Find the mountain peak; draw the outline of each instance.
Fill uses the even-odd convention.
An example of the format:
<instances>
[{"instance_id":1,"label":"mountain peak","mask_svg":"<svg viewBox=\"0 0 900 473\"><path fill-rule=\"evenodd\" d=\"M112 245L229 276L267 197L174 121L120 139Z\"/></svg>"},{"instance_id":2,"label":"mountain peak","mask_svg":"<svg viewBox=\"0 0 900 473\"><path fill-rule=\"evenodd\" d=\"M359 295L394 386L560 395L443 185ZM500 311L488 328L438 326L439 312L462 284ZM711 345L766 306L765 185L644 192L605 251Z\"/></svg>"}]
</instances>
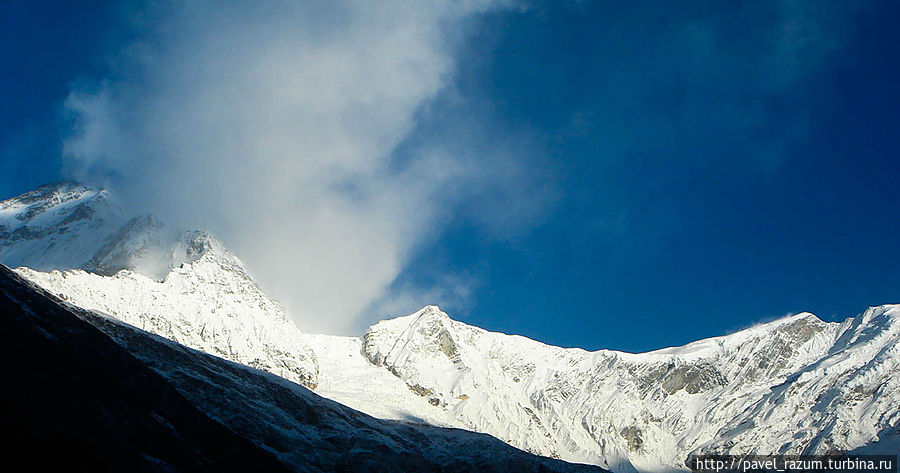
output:
<instances>
[{"instance_id":1,"label":"mountain peak","mask_svg":"<svg viewBox=\"0 0 900 473\"><path fill-rule=\"evenodd\" d=\"M418 318L436 317L450 319L449 315L440 309L440 307L436 305L426 305L414 314L418 320Z\"/></svg>"},{"instance_id":2,"label":"mountain peak","mask_svg":"<svg viewBox=\"0 0 900 473\"><path fill-rule=\"evenodd\" d=\"M42 200L46 200L50 198L54 195L90 192L99 192L103 190L102 188L88 185L76 181L62 180L40 186L34 189L7 200L17 200L23 203L29 203Z\"/></svg>"},{"instance_id":3,"label":"mountain peak","mask_svg":"<svg viewBox=\"0 0 900 473\"><path fill-rule=\"evenodd\" d=\"M97 198L105 198L107 194L103 189L90 187L79 183L64 181L58 183L45 185L17 196L4 200L0 204L0 225L4 225L10 230L26 225L32 220L51 210L64 210L72 208L74 203L83 204Z\"/></svg>"},{"instance_id":4,"label":"mountain peak","mask_svg":"<svg viewBox=\"0 0 900 473\"><path fill-rule=\"evenodd\" d=\"M77 269L108 276L124 269L131 270L160 281L173 269L183 264L198 261L204 254L212 252L219 261L243 269L242 263L226 251L221 243L204 231L179 232L166 227L162 221L150 214L136 215L117 203L113 195L104 189L69 181L46 185L12 198L0 202L0 262L12 267L26 267L40 271Z\"/></svg>"},{"instance_id":5,"label":"mountain peak","mask_svg":"<svg viewBox=\"0 0 900 473\"><path fill-rule=\"evenodd\" d=\"M91 262L118 233L131 217L125 209L113 203L107 191L71 182L63 182L45 186L0 202L0 262L12 267L25 266L42 270L79 268Z\"/></svg>"}]
</instances>

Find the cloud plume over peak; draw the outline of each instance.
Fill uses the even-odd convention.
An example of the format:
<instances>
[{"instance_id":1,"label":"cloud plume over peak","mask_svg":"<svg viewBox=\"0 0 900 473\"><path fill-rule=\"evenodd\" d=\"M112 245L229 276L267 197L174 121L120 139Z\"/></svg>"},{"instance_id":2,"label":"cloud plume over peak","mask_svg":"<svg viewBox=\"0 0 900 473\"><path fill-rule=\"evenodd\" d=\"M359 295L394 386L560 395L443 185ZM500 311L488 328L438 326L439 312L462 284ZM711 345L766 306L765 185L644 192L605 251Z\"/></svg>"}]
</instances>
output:
<instances>
[{"instance_id":1,"label":"cloud plume over peak","mask_svg":"<svg viewBox=\"0 0 900 473\"><path fill-rule=\"evenodd\" d=\"M392 153L416 126L416 112L450 84L454 71L454 49L464 22L474 14L499 6L489 2L330 2L179 2L148 7L135 16L137 39L111 58L115 69L92 85L72 89L65 105L75 124L75 133L64 145L67 167L74 177L112 187L138 208L155 212L178 225L209 228L236 249L265 287L284 302L305 331L347 331L361 311L383 296L446 203L459 193L445 191L451 182L478 180L479 167L457 162L446 153L428 152L399 163Z\"/></svg>"}]
</instances>

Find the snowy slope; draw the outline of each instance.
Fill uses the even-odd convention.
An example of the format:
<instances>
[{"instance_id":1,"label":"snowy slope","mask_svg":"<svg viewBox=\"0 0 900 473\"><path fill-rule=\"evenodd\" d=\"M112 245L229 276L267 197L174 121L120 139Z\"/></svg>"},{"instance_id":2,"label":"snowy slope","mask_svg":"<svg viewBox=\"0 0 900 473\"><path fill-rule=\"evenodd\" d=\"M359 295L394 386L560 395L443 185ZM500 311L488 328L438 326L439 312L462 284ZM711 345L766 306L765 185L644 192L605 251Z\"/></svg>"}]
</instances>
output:
<instances>
[{"instance_id":1,"label":"snowy slope","mask_svg":"<svg viewBox=\"0 0 900 473\"><path fill-rule=\"evenodd\" d=\"M303 334L302 338L316 354L320 373L328 373L327 377L319 377L316 393L378 418L395 419L448 427L461 427L458 423L447 420L443 412L432 409L427 398L420 396L410 389L404 381L381 367L371 364L362 354L362 342L360 338L341 336Z\"/></svg>"},{"instance_id":2,"label":"snowy slope","mask_svg":"<svg viewBox=\"0 0 900 473\"><path fill-rule=\"evenodd\" d=\"M185 345L240 363L267 371L312 388L316 386L318 369L315 354L303 341L300 332L281 305L266 296L246 273L240 261L207 234L198 231L187 245L199 249L201 256L195 261L172 270L161 283L127 269L109 277L78 270L41 272L19 267L17 272L46 290L79 307L104 314Z\"/></svg>"},{"instance_id":3,"label":"snowy slope","mask_svg":"<svg viewBox=\"0 0 900 473\"><path fill-rule=\"evenodd\" d=\"M238 434L255 442L298 471L394 471L553 472L576 472L603 471L595 467L565 463L527 454L488 436L459 430L441 429L425 425L379 420L322 397L306 389L275 376L190 350L166 340L149 338L147 334L109 319L87 317L139 359L171 381L182 394L211 417L221 422Z\"/></svg>"}]
</instances>

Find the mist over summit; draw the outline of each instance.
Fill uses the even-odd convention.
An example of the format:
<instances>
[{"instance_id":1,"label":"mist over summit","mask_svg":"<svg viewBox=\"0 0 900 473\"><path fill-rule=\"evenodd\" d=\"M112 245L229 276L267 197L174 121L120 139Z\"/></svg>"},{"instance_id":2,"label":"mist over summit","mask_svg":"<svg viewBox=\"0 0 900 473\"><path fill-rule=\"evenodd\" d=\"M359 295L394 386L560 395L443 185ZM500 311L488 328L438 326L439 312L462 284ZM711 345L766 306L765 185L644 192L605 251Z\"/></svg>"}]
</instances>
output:
<instances>
[{"instance_id":1,"label":"mist over summit","mask_svg":"<svg viewBox=\"0 0 900 473\"><path fill-rule=\"evenodd\" d=\"M394 153L416 130L419 114L450 85L455 71L454 52L472 15L505 7L507 2L479 2L372 4L348 1L300 3L279 1L261 9L256 2L238 1L223 5L211 2L164 3L137 13L159 18L159 22L132 21L136 40L106 54L120 65L102 76L72 87L64 105L74 127L63 148L65 174L114 192L133 209L157 216L175 226L206 228L238 251L263 284L307 324L332 331L356 331L387 299L407 297L419 289L390 287L420 245L440 232L443 218L482 189L503 186L518 190L520 181L511 177L520 160L499 147L485 149L474 140L468 153L458 153L440 141L420 143L412 158L400 159ZM492 154L488 164L472 156L477 150Z\"/></svg>"}]
</instances>

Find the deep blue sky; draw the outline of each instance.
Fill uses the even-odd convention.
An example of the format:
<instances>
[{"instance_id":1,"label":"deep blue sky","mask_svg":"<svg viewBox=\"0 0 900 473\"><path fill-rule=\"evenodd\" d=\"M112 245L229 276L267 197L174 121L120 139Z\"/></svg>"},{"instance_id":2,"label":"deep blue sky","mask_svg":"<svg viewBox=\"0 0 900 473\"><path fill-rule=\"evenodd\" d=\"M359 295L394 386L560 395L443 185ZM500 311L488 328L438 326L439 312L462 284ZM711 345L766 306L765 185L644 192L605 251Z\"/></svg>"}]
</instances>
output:
<instances>
[{"instance_id":1,"label":"deep blue sky","mask_svg":"<svg viewBox=\"0 0 900 473\"><path fill-rule=\"evenodd\" d=\"M396 284L426 287L451 272L475 281L469 303L447 308L455 317L489 329L517 333L558 345L643 351L725 333L791 312L810 311L827 320L839 320L872 305L900 302L900 200L898 196L900 107L896 45L900 43L899 7L894 1L852 6L847 2L823 2L786 23L778 2L698 2L676 7L673 2L555 2L518 13L498 12L479 19L460 48L454 92L437 98L431 108L405 146L425 137L456 132L446 123L477 114L485 140L519 139L533 186L547 202L530 224L505 234L474 223L463 206L436 237L420 248ZM106 67L103 52L129 38L121 9L105 2L5 3L0 4L0 194L9 197L60 177L60 142L70 130L60 109L71 84Z\"/></svg>"}]
</instances>

